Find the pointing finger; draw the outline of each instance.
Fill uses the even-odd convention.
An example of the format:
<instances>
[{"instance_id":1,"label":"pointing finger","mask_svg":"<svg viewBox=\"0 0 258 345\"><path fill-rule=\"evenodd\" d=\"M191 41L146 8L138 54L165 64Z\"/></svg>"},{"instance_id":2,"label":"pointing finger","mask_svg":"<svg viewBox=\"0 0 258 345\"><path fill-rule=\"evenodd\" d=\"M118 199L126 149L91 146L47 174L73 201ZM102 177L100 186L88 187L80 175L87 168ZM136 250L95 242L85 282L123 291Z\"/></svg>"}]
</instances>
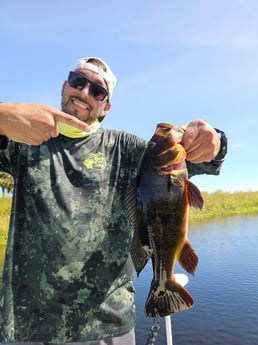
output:
<instances>
[{"instance_id":1,"label":"pointing finger","mask_svg":"<svg viewBox=\"0 0 258 345\"><path fill-rule=\"evenodd\" d=\"M75 127L82 130L83 131L90 132L90 129L88 125L84 122L71 115L65 113L60 111L59 113L55 114L55 119L58 124L58 122L62 123Z\"/></svg>"}]
</instances>

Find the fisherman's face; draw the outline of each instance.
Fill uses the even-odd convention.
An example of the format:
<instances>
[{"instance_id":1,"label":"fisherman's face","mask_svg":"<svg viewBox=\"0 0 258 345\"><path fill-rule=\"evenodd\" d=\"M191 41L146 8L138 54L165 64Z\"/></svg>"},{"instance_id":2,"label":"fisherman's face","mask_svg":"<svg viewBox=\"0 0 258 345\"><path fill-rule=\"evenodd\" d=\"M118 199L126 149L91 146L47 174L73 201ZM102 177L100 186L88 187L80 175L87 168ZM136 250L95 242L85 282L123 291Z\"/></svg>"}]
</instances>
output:
<instances>
[{"instance_id":1,"label":"fisherman's face","mask_svg":"<svg viewBox=\"0 0 258 345\"><path fill-rule=\"evenodd\" d=\"M111 105L108 101L107 97L102 101L96 100L90 93L90 86L86 85L84 88L80 89L75 88L69 85L68 81L66 80L63 85L62 90L62 99L61 101L62 111L74 116L83 121L87 122L88 124L92 123L95 119L101 119L105 116ZM90 81L96 83L100 85L107 90L107 86L105 80L98 74L90 70L86 69L79 69L75 71L82 74Z\"/></svg>"}]
</instances>

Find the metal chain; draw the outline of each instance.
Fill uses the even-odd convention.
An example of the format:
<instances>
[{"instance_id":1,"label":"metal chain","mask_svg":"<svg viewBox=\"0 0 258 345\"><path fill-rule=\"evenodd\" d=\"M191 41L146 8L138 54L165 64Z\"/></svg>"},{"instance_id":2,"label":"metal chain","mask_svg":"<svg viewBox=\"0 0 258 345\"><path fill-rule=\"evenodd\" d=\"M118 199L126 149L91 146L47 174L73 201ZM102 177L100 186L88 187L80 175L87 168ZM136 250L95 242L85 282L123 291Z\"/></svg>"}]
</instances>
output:
<instances>
[{"instance_id":1,"label":"metal chain","mask_svg":"<svg viewBox=\"0 0 258 345\"><path fill-rule=\"evenodd\" d=\"M153 345L156 340L157 334L158 336L158 331L160 328L159 322L158 318L154 318L153 321L153 325L151 326L147 341L145 345Z\"/></svg>"}]
</instances>

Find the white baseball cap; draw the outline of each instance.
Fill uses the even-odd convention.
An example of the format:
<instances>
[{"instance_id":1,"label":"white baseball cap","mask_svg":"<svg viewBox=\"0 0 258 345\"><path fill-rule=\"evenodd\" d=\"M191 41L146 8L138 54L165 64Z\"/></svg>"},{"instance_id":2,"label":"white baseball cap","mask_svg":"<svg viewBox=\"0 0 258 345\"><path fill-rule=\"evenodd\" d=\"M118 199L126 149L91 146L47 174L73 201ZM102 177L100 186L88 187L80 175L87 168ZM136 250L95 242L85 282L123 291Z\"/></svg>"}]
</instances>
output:
<instances>
[{"instance_id":1,"label":"white baseball cap","mask_svg":"<svg viewBox=\"0 0 258 345\"><path fill-rule=\"evenodd\" d=\"M74 70L76 70L82 68L88 69L100 75L106 81L108 88L109 95L108 96L109 101L111 101L113 91L116 85L117 80L115 76L108 65L105 61L97 57L84 57L86 58L81 58L77 60ZM96 65L93 60L97 60L100 64Z\"/></svg>"}]
</instances>

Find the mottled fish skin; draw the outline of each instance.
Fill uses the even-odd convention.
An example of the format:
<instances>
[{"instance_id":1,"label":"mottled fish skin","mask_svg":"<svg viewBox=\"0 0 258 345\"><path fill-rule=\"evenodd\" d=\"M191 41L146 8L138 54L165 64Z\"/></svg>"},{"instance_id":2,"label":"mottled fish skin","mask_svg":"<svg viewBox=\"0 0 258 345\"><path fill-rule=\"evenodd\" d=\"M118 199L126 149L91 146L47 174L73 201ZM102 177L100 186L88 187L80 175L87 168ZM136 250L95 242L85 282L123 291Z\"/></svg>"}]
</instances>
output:
<instances>
[{"instance_id":1,"label":"mottled fish skin","mask_svg":"<svg viewBox=\"0 0 258 345\"><path fill-rule=\"evenodd\" d=\"M190 308L194 303L190 294L179 284L175 281L174 268L177 259L181 265L189 274L194 274L198 263L198 258L187 238L189 206L202 208L203 200L199 191L188 179L185 161L185 152L180 142L184 133L182 129L168 124L158 124L156 131L143 155L136 183L137 203L135 229L131 252L133 262L138 275L149 259L152 258L153 268L153 278L145 306L145 316L150 317L161 317Z\"/></svg>"}]
</instances>

